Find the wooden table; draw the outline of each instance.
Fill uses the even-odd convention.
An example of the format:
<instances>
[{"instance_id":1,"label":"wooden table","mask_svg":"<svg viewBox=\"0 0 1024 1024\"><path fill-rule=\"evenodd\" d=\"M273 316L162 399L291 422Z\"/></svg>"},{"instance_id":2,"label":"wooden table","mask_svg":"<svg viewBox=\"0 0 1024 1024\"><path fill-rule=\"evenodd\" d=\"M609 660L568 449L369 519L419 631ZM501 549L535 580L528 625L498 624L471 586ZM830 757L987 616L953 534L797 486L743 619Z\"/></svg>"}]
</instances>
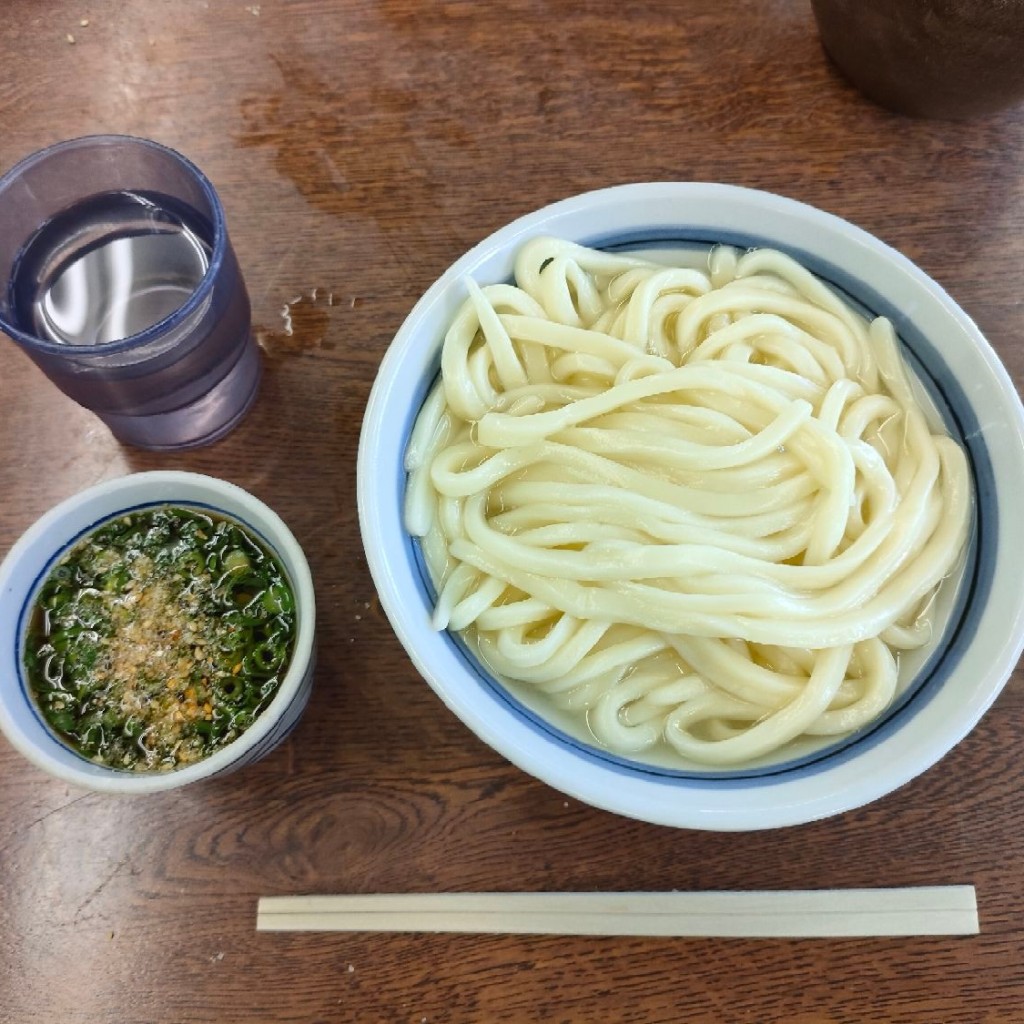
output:
<instances>
[{"instance_id":1,"label":"wooden table","mask_svg":"<svg viewBox=\"0 0 1024 1024\"><path fill-rule=\"evenodd\" d=\"M900 249L944 285L980 325L1019 382L1024 369L1024 108L967 124L911 121L870 106L833 71L820 50L807 0L430 3L411 0L8 1L0 34L0 166L62 137L112 130L151 137L184 151L209 173L222 195L267 357L262 397L243 427L220 444L196 453L161 457L121 448L91 415L65 400L11 343L0 344L0 550L56 501L100 480L137 470L174 467L220 475L249 489L283 514L310 557L319 597L319 667L309 712L286 745L242 774L150 799L118 799L74 790L39 773L0 740L0 1019L12 1022L564 1022L1019 1022L1024 1019L1024 814L1024 686L1018 673L976 731L938 766L888 799L825 822L771 833L721 835L658 828L584 807L508 765L456 720L418 677L378 608L360 545L355 506L355 456L362 411L383 351L416 298L460 253L510 219L569 194L624 181L678 179L734 182L784 193L850 219ZM311 892L802 888L974 883L983 927L979 938L779 941L256 934L257 896ZM286 305L296 329L282 331Z\"/></svg>"}]
</instances>

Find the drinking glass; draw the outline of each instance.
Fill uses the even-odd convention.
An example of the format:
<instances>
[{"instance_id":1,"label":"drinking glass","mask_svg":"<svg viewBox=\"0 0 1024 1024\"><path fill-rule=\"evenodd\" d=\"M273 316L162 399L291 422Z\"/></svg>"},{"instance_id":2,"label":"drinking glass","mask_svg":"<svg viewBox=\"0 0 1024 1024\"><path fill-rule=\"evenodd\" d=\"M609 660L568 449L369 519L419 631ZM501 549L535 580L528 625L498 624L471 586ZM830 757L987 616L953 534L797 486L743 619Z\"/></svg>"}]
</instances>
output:
<instances>
[{"instance_id":1,"label":"drinking glass","mask_svg":"<svg viewBox=\"0 0 1024 1024\"><path fill-rule=\"evenodd\" d=\"M29 156L0 179L0 283L0 330L18 344L65 394L97 415L121 442L147 449L169 450L208 445L238 425L256 397L261 374L259 351L252 337L250 301L227 231L222 205L212 184L194 164L175 151L151 141L124 136L93 136L62 142Z\"/></svg>"}]
</instances>

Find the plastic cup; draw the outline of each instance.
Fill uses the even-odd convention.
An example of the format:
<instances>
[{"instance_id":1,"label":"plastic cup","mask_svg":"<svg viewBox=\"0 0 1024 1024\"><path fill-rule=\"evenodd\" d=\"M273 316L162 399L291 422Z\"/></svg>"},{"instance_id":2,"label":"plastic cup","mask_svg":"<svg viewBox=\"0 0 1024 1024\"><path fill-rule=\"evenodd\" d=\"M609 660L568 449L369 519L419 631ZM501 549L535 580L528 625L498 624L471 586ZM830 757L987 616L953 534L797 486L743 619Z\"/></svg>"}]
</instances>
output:
<instances>
[{"instance_id":1,"label":"plastic cup","mask_svg":"<svg viewBox=\"0 0 1024 1024\"><path fill-rule=\"evenodd\" d=\"M121 442L146 449L169 450L201 446L220 439L240 422L256 397L261 373L260 353L252 338L250 300L228 236L222 205L212 184L194 164L174 151L151 141L123 136L93 136L58 143L23 160L0 179L0 283L0 327L68 397L95 413ZM160 249L149 250L148 266L136 250L109 258L128 262L137 284L136 296L160 317L129 335L90 342L56 338L27 316L14 282L24 280L22 260L49 227L71 223L83 241L76 246L76 261L119 236L95 211L105 205L123 203L126 194L144 204L159 196L175 209L189 210L205 234L200 278L177 290L161 278ZM117 287L117 273L96 273L88 287L80 283L79 305L88 306L110 276L110 287Z\"/></svg>"}]
</instances>

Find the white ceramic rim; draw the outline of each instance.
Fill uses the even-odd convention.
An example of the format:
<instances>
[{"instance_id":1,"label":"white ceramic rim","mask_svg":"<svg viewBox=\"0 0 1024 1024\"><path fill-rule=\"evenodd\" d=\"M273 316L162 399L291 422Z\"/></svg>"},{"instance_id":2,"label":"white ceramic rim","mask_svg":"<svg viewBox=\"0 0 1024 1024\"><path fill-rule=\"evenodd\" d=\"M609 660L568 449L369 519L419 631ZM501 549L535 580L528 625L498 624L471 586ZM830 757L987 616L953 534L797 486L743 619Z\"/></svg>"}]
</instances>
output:
<instances>
[{"instance_id":1,"label":"white ceramic rim","mask_svg":"<svg viewBox=\"0 0 1024 1024\"><path fill-rule=\"evenodd\" d=\"M68 537L67 523L87 503L103 502L108 508L93 523L116 517L119 511L143 504L200 503L256 528L282 559L294 588L298 623L292 662L273 701L237 740L193 765L169 772L133 774L104 768L81 758L57 758L25 736L13 717L9 701L25 702L17 677L0 685L0 728L18 751L44 771L67 782L99 792L132 794L149 793L177 788L231 769L268 736L302 687L312 663L315 632L315 598L310 570L302 549L283 520L263 502L239 486L211 476L179 471L155 471L132 474L103 482L71 496L45 513L21 536L0 565L0 595L15 615L32 589L18 588L9 602L14 575L43 541L56 534L57 543L44 545L49 552L44 561L36 560L28 572L33 581L82 529L73 529ZM12 637L17 647L14 658L20 661L22 640L17 623L3 623L3 634ZM66 752L69 748L50 735L52 747ZM0 655L7 658L11 652L5 649Z\"/></svg>"},{"instance_id":2,"label":"white ceramic rim","mask_svg":"<svg viewBox=\"0 0 1024 1024\"><path fill-rule=\"evenodd\" d=\"M485 284L511 278L514 251L528 238L545 233L589 244L667 225L719 240L728 235L753 236L786 250L816 254L820 260L846 271L860 286L898 306L934 344L975 410L994 460L995 507L1013 508L1005 492L1024 500L1024 411L1008 374L976 326L943 289L900 253L848 222L805 204L761 191L714 183L662 182L624 185L579 195L528 214L491 235L452 265L417 302L383 358L365 413L358 458L358 504L364 549L383 607L416 668L446 704L476 735L519 767L565 793L600 808L658 824L727 831L760 829L804 823L859 807L899 788L938 761L972 729L1008 680L1024 645L1024 594L1010 559L998 559L992 569L991 596L967 653L953 677L899 730L867 751L812 775L759 779L750 787L694 785L586 765L551 738L540 736L507 712L497 713L467 669L444 648L430 628L426 610L413 597L418 584L397 552L404 530L394 498L392 469L405 443L399 432L410 402L424 392L423 376L434 373L444 328L463 299L457 283L466 276ZM997 547L1004 552L1024 549L1022 517L999 515Z\"/></svg>"}]
</instances>

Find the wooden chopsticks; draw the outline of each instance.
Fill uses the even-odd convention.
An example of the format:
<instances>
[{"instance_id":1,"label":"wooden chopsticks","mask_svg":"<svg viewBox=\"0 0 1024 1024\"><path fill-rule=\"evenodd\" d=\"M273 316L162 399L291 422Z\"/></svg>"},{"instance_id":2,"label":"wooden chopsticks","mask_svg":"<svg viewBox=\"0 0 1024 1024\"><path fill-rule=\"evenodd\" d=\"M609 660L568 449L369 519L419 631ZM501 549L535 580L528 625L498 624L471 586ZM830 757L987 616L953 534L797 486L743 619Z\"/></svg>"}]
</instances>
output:
<instances>
[{"instance_id":1,"label":"wooden chopsticks","mask_svg":"<svg viewBox=\"0 0 1024 1024\"><path fill-rule=\"evenodd\" d=\"M257 931L436 932L633 936L796 938L978 934L979 926L975 889L969 885L927 887L783 891L651 892L612 893L564 892L376 894L265 897L258 900Z\"/></svg>"}]
</instances>

